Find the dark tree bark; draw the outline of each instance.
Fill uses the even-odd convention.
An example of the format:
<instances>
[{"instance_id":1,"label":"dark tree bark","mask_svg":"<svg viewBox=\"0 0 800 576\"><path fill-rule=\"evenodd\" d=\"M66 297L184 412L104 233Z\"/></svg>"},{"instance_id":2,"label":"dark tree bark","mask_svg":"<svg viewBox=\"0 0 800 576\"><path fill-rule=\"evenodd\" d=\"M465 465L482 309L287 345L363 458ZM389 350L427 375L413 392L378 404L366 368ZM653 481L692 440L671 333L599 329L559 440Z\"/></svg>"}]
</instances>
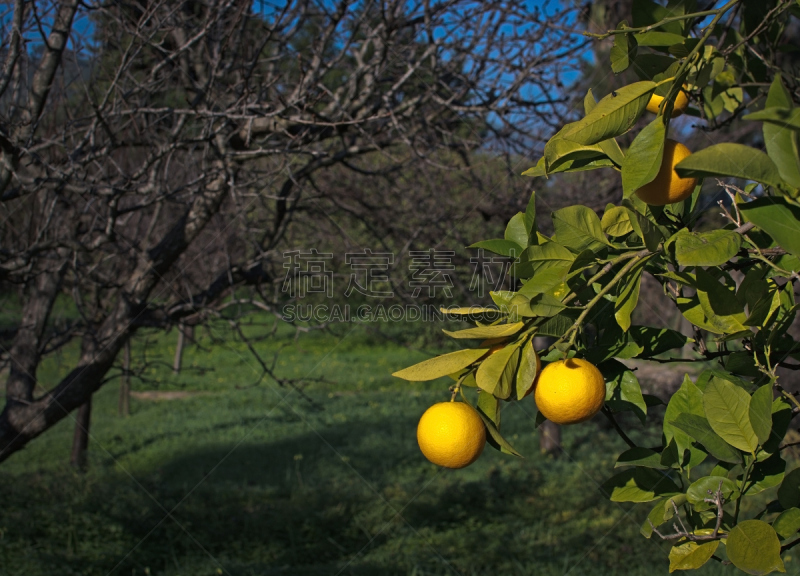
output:
<instances>
[{"instance_id":1,"label":"dark tree bark","mask_svg":"<svg viewBox=\"0 0 800 576\"><path fill-rule=\"evenodd\" d=\"M336 234L345 248L373 241L388 250L407 250L415 240L433 246L453 231L448 223L477 215L476 205L495 202L502 189L504 210L510 213L525 206L527 182L505 179L529 167L524 155L566 116L567 99L551 94L587 42L567 27L577 9L532 10L509 0L470 1L292 2L266 15L245 0L205 0L177 5L167 0L92 4L92 49L81 53L75 18L88 17L83 4L71 0L42 4L18 0L0 47L4 60L0 85L0 291L22 293L21 312L10 343L0 354L0 368L8 366L7 401L0 417L0 462L89 400L104 383L115 378L119 352L141 327L167 330L180 322L198 326L235 306L275 313L284 272L282 252L313 240L325 247ZM68 374L48 391L34 394L40 358L79 338L80 356ZM71 297L79 316L57 327L47 323L58 294ZM500 177L486 175L489 155L505 165ZM458 190L442 189L443 176L461 182ZM267 363L260 360L265 376L284 384ZM36 51L29 44L41 32Z\"/></svg>"},{"instance_id":2,"label":"dark tree bark","mask_svg":"<svg viewBox=\"0 0 800 576\"><path fill-rule=\"evenodd\" d=\"M125 344L123 354L123 373L121 377L118 402L118 415L124 417L130 416L130 391L131 393L130 382L131 352L130 339Z\"/></svg>"},{"instance_id":3,"label":"dark tree bark","mask_svg":"<svg viewBox=\"0 0 800 576\"><path fill-rule=\"evenodd\" d=\"M70 464L74 467L82 471L86 470L88 462L88 448L90 431L91 409L91 396L78 410L77 414L70 460Z\"/></svg>"}]
</instances>

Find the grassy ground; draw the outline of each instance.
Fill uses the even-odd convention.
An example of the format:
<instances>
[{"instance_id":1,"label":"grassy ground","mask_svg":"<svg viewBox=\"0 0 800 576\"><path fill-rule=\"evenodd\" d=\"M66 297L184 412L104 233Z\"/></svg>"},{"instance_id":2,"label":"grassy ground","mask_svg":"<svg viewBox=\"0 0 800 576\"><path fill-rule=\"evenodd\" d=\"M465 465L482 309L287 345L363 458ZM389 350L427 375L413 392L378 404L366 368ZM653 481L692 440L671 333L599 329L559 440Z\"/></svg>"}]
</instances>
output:
<instances>
[{"instance_id":1,"label":"grassy ground","mask_svg":"<svg viewBox=\"0 0 800 576\"><path fill-rule=\"evenodd\" d=\"M405 384L390 377L392 371L426 357L394 345L376 344L373 337L357 329L341 341L326 335L304 336L283 351L276 367L285 375L326 377L337 384L315 383L304 389L311 402L295 391L264 382L255 387L258 367L243 345L229 342L212 350L188 349L184 374L175 378L168 369L175 335L147 341L149 381L133 388L201 392L168 401L134 400L130 418L117 417L115 381L96 394L93 416L90 472L81 476L66 466L74 421L68 419L0 467L3 499L0 508L0 573L7 575L260 575L283 574L313 575L534 574L538 576L573 574L667 574L669 546L637 534L648 508L609 503L597 490L625 445L599 420L564 430L564 454L558 459L538 455L533 400L508 406L503 421L508 438L528 457L521 461L488 449L477 463L463 471L444 471L426 462L415 444L415 423L428 405L446 399L446 383ZM70 359L68 354L42 370L42 380L55 379ZM734 574L734 569L713 564L699 574ZM134 358L144 357L144 339L134 348ZM273 346L264 342L258 348L265 353ZM797 571L790 560L787 572Z\"/></svg>"}]
</instances>

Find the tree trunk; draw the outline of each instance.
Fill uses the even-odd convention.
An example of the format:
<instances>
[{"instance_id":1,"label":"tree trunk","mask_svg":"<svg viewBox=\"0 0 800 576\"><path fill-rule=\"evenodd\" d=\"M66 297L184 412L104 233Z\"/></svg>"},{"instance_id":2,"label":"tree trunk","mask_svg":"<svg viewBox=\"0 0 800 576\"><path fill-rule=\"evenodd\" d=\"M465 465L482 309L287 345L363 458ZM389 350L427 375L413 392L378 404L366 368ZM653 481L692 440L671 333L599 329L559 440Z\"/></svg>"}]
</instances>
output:
<instances>
[{"instance_id":1,"label":"tree trunk","mask_svg":"<svg viewBox=\"0 0 800 576\"><path fill-rule=\"evenodd\" d=\"M540 448L541 453L557 456L561 453L561 431L558 425L546 419L539 428ZM543 350L550 346L553 339L548 337L536 337L534 340L534 346L537 351Z\"/></svg>"},{"instance_id":2,"label":"tree trunk","mask_svg":"<svg viewBox=\"0 0 800 576\"><path fill-rule=\"evenodd\" d=\"M130 415L130 362L131 358L130 343L129 339L124 346L123 369L123 373L120 385L118 405L118 412L119 416L126 417Z\"/></svg>"},{"instance_id":3,"label":"tree trunk","mask_svg":"<svg viewBox=\"0 0 800 576\"><path fill-rule=\"evenodd\" d=\"M71 465L84 472L87 466L87 458L91 410L91 395L86 402L78 408L70 462Z\"/></svg>"},{"instance_id":4,"label":"tree trunk","mask_svg":"<svg viewBox=\"0 0 800 576\"><path fill-rule=\"evenodd\" d=\"M556 456L561 452L561 430L558 425L546 419L539 427L540 439L540 449L541 453Z\"/></svg>"},{"instance_id":5,"label":"tree trunk","mask_svg":"<svg viewBox=\"0 0 800 576\"><path fill-rule=\"evenodd\" d=\"M182 365L182 358L185 344L187 337L191 340L193 336L193 328L182 324L180 324L178 328L178 337L174 359L173 366L173 371L176 375L180 373Z\"/></svg>"}]
</instances>

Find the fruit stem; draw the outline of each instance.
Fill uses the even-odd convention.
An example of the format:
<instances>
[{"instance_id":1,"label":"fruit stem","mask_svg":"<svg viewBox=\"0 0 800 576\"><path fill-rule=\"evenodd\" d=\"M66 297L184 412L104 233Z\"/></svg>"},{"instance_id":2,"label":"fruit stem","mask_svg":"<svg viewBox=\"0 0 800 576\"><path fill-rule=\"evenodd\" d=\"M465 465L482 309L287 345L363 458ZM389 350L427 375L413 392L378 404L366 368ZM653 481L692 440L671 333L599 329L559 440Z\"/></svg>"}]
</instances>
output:
<instances>
[{"instance_id":1,"label":"fruit stem","mask_svg":"<svg viewBox=\"0 0 800 576\"><path fill-rule=\"evenodd\" d=\"M461 376L454 387L452 387L452 391L451 398L450 402L454 402L457 395L460 391L463 382L466 378L472 371L467 371Z\"/></svg>"}]
</instances>

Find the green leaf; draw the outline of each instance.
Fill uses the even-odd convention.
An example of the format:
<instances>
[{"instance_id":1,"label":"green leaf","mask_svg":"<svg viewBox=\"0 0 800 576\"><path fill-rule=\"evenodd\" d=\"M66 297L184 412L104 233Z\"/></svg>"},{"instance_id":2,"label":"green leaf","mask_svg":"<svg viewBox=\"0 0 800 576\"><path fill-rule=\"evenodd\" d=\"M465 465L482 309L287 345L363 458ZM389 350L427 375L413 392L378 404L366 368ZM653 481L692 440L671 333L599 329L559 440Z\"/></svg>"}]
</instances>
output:
<instances>
[{"instance_id":1,"label":"green leaf","mask_svg":"<svg viewBox=\"0 0 800 576\"><path fill-rule=\"evenodd\" d=\"M597 251L610 245L603 232L600 220L596 213L588 207L580 205L575 205L555 211L552 216L556 240L562 245L577 253L587 250Z\"/></svg>"},{"instance_id":2,"label":"green leaf","mask_svg":"<svg viewBox=\"0 0 800 576\"><path fill-rule=\"evenodd\" d=\"M525 281L518 291L518 294L530 297L540 294L549 293L564 281L565 273L565 269L553 268L547 268L536 272L532 277Z\"/></svg>"},{"instance_id":3,"label":"green leaf","mask_svg":"<svg viewBox=\"0 0 800 576\"><path fill-rule=\"evenodd\" d=\"M617 291L615 304L614 308L616 321L623 331L627 331L630 327L631 323L631 316L638 302L642 273L646 264L647 259L643 259L640 264L636 265L625 278L621 279L616 288Z\"/></svg>"},{"instance_id":4,"label":"green leaf","mask_svg":"<svg viewBox=\"0 0 800 576\"><path fill-rule=\"evenodd\" d=\"M764 451L771 453L778 452L780 444L787 432L793 416L792 411L792 406L784 397L777 397L772 405L772 430L769 438L763 446Z\"/></svg>"},{"instance_id":5,"label":"green leaf","mask_svg":"<svg viewBox=\"0 0 800 576\"><path fill-rule=\"evenodd\" d=\"M606 380L607 396L606 405L617 412L624 411L633 411L643 424L646 420L647 405L643 397L638 380L633 372L623 364L615 360L610 360L598 366Z\"/></svg>"},{"instance_id":6,"label":"green leaf","mask_svg":"<svg viewBox=\"0 0 800 576\"><path fill-rule=\"evenodd\" d=\"M601 491L610 496L610 501L619 502L649 502L664 496L676 494L681 491L668 476L658 471L647 468L639 467L623 471L613 476L601 485Z\"/></svg>"},{"instance_id":7,"label":"green leaf","mask_svg":"<svg viewBox=\"0 0 800 576\"><path fill-rule=\"evenodd\" d=\"M789 538L796 534L800 528L800 508L793 507L784 511L773 521L772 526L780 538L784 540Z\"/></svg>"},{"instance_id":8,"label":"green leaf","mask_svg":"<svg viewBox=\"0 0 800 576\"><path fill-rule=\"evenodd\" d=\"M636 447L628 450L619 456L614 468L626 466L640 466L648 468L661 469L667 469L661 463L661 458L660 454L646 448L640 447Z\"/></svg>"},{"instance_id":9,"label":"green leaf","mask_svg":"<svg viewBox=\"0 0 800 576\"><path fill-rule=\"evenodd\" d=\"M618 74L627 69L630 65L631 61L636 55L637 42L634 38L632 34L619 34L615 36L613 46L610 51L611 68L614 73Z\"/></svg>"},{"instance_id":10,"label":"green leaf","mask_svg":"<svg viewBox=\"0 0 800 576\"><path fill-rule=\"evenodd\" d=\"M767 384L758 388L751 398L749 412L749 419L758 439L759 444L762 445L768 440L772 429L772 415L771 417L773 398L772 384Z\"/></svg>"},{"instance_id":11,"label":"green leaf","mask_svg":"<svg viewBox=\"0 0 800 576\"><path fill-rule=\"evenodd\" d=\"M529 239L527 243L535 245L539 243L538 239L536 215L536 203L535 201L536 195L535 191L532 191L524 214L524 219L525 227L527 231Z\"/></svg>"},{"instance_id":12,"label":"green leaf","mask_svg":"<svg viewBox=\"0 0 800 576\"><path fill-rule=\"evenodd\" d=\"M796 188L800 188L800 155L798 133L792 133L791 128L781 123L774 123L766 118L762 128L767 153L775 163L782 177L787 183ZM768 110L787 110L792 108L793 104L790 94L781 81L781 77L778 73L774 79L769 91L764 112ZM794 108L793 113L796 120L800 109ZM743 118L753 120L752 115L748 115Z\"/></svg>"},{"instance_id":13,"label":"green leaf","mask_svg":"<svg viewBox=\"0 0 800 576\"><path fill-rule=\"evenodd\" d=\"M783 188L787 185L781 178L777 168L771 159L765 153L745 145L733 143L724 143L714 145L694 153L677 164L675 170L680 177L735 177L759 182L774 187Z\"/></svg>"},{"instance_id":14,"label":"green leaf","mask_svg":"<svg viewBox=\"0 0 800 576\"><path fill-rule=\"evenodd\" d=\"M689 414L704 417L703 404L703 394L697 386L686 376L680 388L671 398L666 409L663 420L663 430L666 445L674 438L680 455L679 461L683 459L683 451L691 447L692 439L687 433L673 424L681 414Z\"/></svg>"},{"instance_id":15,"label":"green leaf","mask_svg":"<svg viewBox=\"0 0 800 576\"><path fill-rule=\"evenodd\" d=\"M556 242L547 242L534 246L529 246L525 251L517 264L512 267L512 271L517 277L524 278L529 278L548 269L556 269L562 274L561 279L565 277L575 259L575 255L568 249Z\"/></svg>"},{"instance_id":16,"label":"green leaf","mask_svg":"<svg viewBox=\"0 0 800 576\"><path fill-rule=\"evenodd\" d=\"M725 380L713 377L707 386L703 395L703 404L706 417L713 430L724 440L731 445L742 450L753 453L758 445L758 439L749 420L750 396L746 391Z\"/></svg>"},{"instance_id":17,"label":"green leaf","mask_svg":"<svg viewBox=\"0 0 800 576\"><path fill-rule=\"evenodd\" d=\"M634 231L643 241L645 245L649 250L653 251L657 250L664 237L656 224L645 215L636 210L635 206L635 202L640 201L637 196L633 196L623 200L623 205L630 211L630 220Z\"/></svg>"},{"instance_id":18,"label":"green leaf","mask_svg":"<svg viewBox=\"0 0 800 576\"><path fill-rule=\"evenodd\" d=\"M478 411L478 413L485 425L488 433L487 442L494 448L502 452L522 458L520 453L516 451L500 433L498 429L492 421L484 414Z\"/></svg>"},{"instance_id":19,"label":"green leaf","mask_svg":"<svg viewBox=\"0 0 800 576\"><path fill-rule=\"evenodd\" d=\"M719 540L713 540L702 544L692 541L674 546L670 551L669 556L670 564L669 571L671 573L677 570L690 570L699 568L705 564L713 555L719 544Z\"/></svg>"},{"instance_id":20,"label":"green leaf","mask_svg":"<svg viewBox=\"0 0 800 576\"><path fill-rule=\"evenodd\" d=\"M741 331L746 329L743 323L746 319L744 308L735 296L735 285L728 276L723 275L723 280L727 281L725 285L721 283L709 272L701 268L696 268L696 278L697 298L708 323L716 327L724 333L732 333Z\"/></svg>"},{"instance_id":21,"label":"green leaf","mask_svg":"<svg viewBox=\"0 0 800 576\"><path fill-rule=\"evenodd\" d=\"M513 216L509 221L506 228L504 238L508 241L512 242L523 248L527 247L529 239L529 231L526 226L525 215L520 212ZM521 255L521 250L516 253Z\"/></svg>"},{"instance_id":22,"label":"green leaf","mask_svg":"<svg viewBox=\"0 0 800 576\"><path fill-rule=\"evenodd\" d=\"M758 576L768 574L774 571L785 572L785 568L780 555L780 542L774 529L768 524L760 520L746 520L741 522L730 531L726 543L726 550L729 560L738 568L746 573Z\"/></svg>"},{"instance_id":23,"label":"green leaf","mask_svg":"<svg viewBox=\"0 0 800 576\"><path fill-rule=\"evenodd\" d=\"M467 247L470 248L483 249L502 256L515 258L520 256L524 248L515 242L503 239L493 239L477 242Z\"/></svg>"},{"instance_id":24,"label":"green leaf","mask_svg":"<svg viewBox=\"0 0 800 576\"><path fill-rule=\"evenodd\" d=\"M684 414L678 414L675 419L671 421L671 425L676 428L687 434L702 445L708 452L712 456L718 460L731 463L741 463L741 454L726 442L717 434L713 430L705 417L694 414Z\"/></svg>"},{"instance_id":25,"label":"green leaf","mask_svg":"<svg viewBox=\"0 0 800 576\"><path fill-rule=\"evenodd\" d=\"M564 140L583 145L591 145L620 135L628 131L642 114L652 93L656 87L656 83L649 81L641 81L621 88L604 97L596 105L582 120L567 125L551 138L545 147L545 156L547 165L551 162L550 158L558 158L556 142Z\"/></svg>"},{"instance_id":26,"label":"green leaf","mask_svg":"<svg viewBox=\"0 0 800 576\"><path fill-rule=\"evenodd\" d=\"M515 392L517 400L521 400L529 391L532 387L538 374L540 363L533 345L533 340L531 337L522 348L520 361L517 371Z\"/></svg>"},{"instance_id":27,"label":"green leaf","mask_svg":"<svg viewBox=\"0 0 800 576\"><path fill-rule=\"evenodd\" d=\"M501 338L511 336L519 332L524 327L524 323L519 322L508 324L501 324L490 326L484 326L457 331L442 330L447 335L456 339L480 339Z\"/></svg>"},{"instance_id":28,"label":"green leaf","mask_svg":"<svg viewBox=\"0 0 800 576\"><path fill-rule=\"evenodd\" d=\"M705 502L706 499L713 499L714 495L720 487L723 496L726 502L738 499L740 494L737 484L732 480L726 477L718 476L706 476L692 483L686 491L687 501L695 506L696 511L717 507L712 503Z\"/></svg>"},{"instance_id":29,"label":"green leaf","mask_svg":"<svg viewBox=\"0 0 800 576\"><path fill-rule=\"evenodd\" d=\"M719 229L706 232L690 232L686 229L682 229L676 236L675 243L675 256L680 266L716 266L727 262L736 255L741 246L742 236L730 230Z\"/></svg>"},{"instance_id":30,"label":"green leaf","mask_svg":"<svg viewBox=\"0 0 800 576\"><path fill-rule=\"evenodd\" d=\"M653 180L659 172L662 161L666 129L662 117L658 117L644 128L635 138L628 151L622 166L623 197L630 197L635 191Z\"/></svg>"},{"instance_id":31,"label":"green leaf","mask_svg":"<svg viewBox=\"0 0 800 576\"><path fill-rule=\"evenodd\" d=\"M786 462L781 458L780 454L776 453L765 460L756 463L748 479L748 485L743 493L748 496L752 496L779 485L785 477L785 472Z\"/></svg>"},{"instance_id":32,"label":"green leaf","mask_svg":"<svg viewBox=\"0 0 800 576\"><path fill-rule=\"evenodd\" d=\"M634 230L630 220L630 215L627 209L623 207L610 205L604 213L601 222L601 229L607 234L614 237L619 237L624 236Z\"/></svg>"},{"instance_id":33,"label":"green leaf","mask_svg":"<svg viewBox=\"0 0 800 576\"><path fill-rule=\"evenodd\" d=\"M667 47L683 43L685 39L682 35L665 32L653 31L643 33L639 33L635 37L639 45L651 47Z\"/></svg>"},{"instance_id":34,"label":"green leaf","mask_svg":"<svg viewBox=\"0 0 800 576\"><path fill-rule=\"evenodd\" d=\"M572 172L591 170L603 167L613 167L614 163L608 158L603 157L591 158L572 159L559 162L556 168L546 170L546 159L542 156L535 166L522 173L523 176L534 177L539 177L546 176L551 173Z\"/></svg>"},{"instance_id":35,"label":"green leaf","mask_svg":"<svg viewBox=\"0 0 800 576\"><path fill-rule=\"evenodd\" d=\"M489 355L480 365L476 373L476 381L479 388L499 398L504 399L508 398L512 391L512 383L508 378L504 376L507 370L516 372L517 365L514 361L515 354L518 363L518 350L521 342L517 342L507 345L493 354Z\"/></svg>"},{"instance_id":36,"label":"green leaf","mask_svg":"<svg viewBox=\"0 0 800 576\"><path fill-rule=\"evenodd\" d=\"M680 507L686 502L686 498L684 494L676 494L678 495L658 501L649 514L646 520L643 524L640 531L642 535L649 539L653 533L653 527L657 527L674 517L674 511L676 507Z\"/></svg>"},{"instance_id":37,"label":"green leaf","mask_svg":"<svg viewBox=\"0 0 800 576\"><path fill-rule=\"evenodd\" d=\"M796 256L800 256L800 207L789 203L786 199L777 197L763 197L750 202L739 203L738 206L744 217L771 236L777 244Z\"/></svg>"},{"instance_id":38,"label":"green leaf","mask_svg":"<svg viewBox=\"0 0 800 576\"><path fill-rule=\"evenodd\" d=\"M786 509L794 507L800 507L800 468L796 468L785 475L784 479L778 491L778 499L781 505Z\"/></svg>"},{"instance_id":39,"label":"green leaf","mask_svg":"<svg viewBox=\"0 0 800 576\"><path fill-rule=\"evenodd\" d=\"M405 380L418 382L433 380L440 377L448 375L470 365L482 357L488 352L488 348L482 348L480 349L465 349L439 356L422 362L394 373L391 375Z\"/></svg>"},{"instance_id":40,"label":"green leaf","mask_svg":"<svg viewBox=\"0 0 800 576\"><path fill-rule=\"evenodd\" d=\"M641 355L647 357L655 356L672 349L681 348L693 340L678 332L672 329L651 327L645 326L631 326L628 333L633 339L637 343L643 348Z\"/></svg>"},{"instance_id":41,"label":"green leaf","mask_svg":"<svg viewBox=\"0 0 800 576\"><path fill-rule=\"evenodd\" d=\"M480 391L478 392L478 400L476 404L476 408L478 412L490 420L498 429L500 425L500 404L497 398L490 394Z\"/></svg>"},{"instance_id":42,"label":"green leaf","mask_svg":"<svg viewBox=\"0 0 800 576\"><path fill-rule=\"evenodd\" d=\"M791 108L787 107L768 107L759 111L743 116L743 120L761 121L770 123L793 130L800 130L800 107Z\"/></svg>"},{"instance_id":43,"label":"green leaf","mask_svg":"<svg viewBox=\"0 0 800 576\"><path fill-rule=\"evenodd\" d=\"M544 293L533 296L528 303L528 307L532 316L539 317L549 317L554 316L566 308L566 307L560 300L549 294Z\"/></svg>"}]
</instances>

